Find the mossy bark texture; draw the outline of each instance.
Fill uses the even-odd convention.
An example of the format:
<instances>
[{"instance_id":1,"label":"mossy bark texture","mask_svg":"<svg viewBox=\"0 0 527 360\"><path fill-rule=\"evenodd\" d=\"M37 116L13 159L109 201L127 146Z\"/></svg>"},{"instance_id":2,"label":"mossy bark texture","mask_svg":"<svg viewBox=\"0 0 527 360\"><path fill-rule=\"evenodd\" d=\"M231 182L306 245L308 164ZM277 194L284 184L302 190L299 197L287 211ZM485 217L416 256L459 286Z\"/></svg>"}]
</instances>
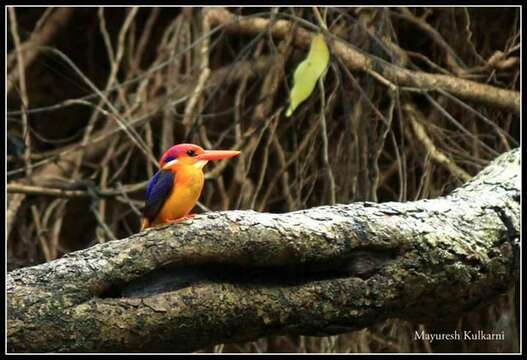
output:
<instances>
[{"instance_id":1,"label":"mossy bark texture","mask_svg":"<svg viewBox=\"0 0 527 360\"><path fill-rule=\"evenodd\" d=\"M9 352L176 352L191 351L219 343L246 341L263 336L283 334L326 335L353 331L393 317L426 322L457 316L506 292L516 282L518 271L517 244L520 228L520 149L515 149L499 157L473 179L447 196L435 199L401 203L378 203L364 202L315 208L283 214L258 213L253 211L230 211L205 214L183 223L151 229L128 238L97 245L45 264L16 270L7 274L7 342ZM194 269L193 275L178 284L178 274L188 274L188 269ZM207 268L209 273L200 276L200 269ZM223 271L232 274L222 280Z\"/></svg>"}]
</instances>

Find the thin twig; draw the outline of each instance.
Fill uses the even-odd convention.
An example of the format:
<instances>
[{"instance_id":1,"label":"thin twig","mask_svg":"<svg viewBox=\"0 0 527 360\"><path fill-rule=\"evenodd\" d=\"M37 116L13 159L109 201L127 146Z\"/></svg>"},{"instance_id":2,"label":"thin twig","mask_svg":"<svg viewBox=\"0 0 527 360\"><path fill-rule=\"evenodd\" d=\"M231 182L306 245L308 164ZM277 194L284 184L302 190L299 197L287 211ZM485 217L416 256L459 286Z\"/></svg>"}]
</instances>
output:
<instances>
[{"instance_id":1,"label":"thin twig","mask_svg":"<svg viewBox=\"0 0 527 360\"><path fill-rule=\"evenodd\" d=\"M412 105L406 103L402 106L409 119L416 136L426 148L432 158L444 166L456 177L464 181L467 181L473 177L467 173L457 165L442 152L437 148L426 132L425 128L420 122L419 118L423 118L419 114L417 109Z\"/></svg>"},{"instance_id":2,"label":"thin twig","mask_svg":"<svg viewBox=\"0 0 527 360\"><path fill-rule=\"evenodd\" d=\"M90 195L88 191L82 190L66 190L58 188L53 188L15 183L9 183L7 186L7 193L31 194L36 195L41 195L65 198L70 198L89 197ZM101 197L114 197L122 194L123 192L128 193L132 193L146 189L147 181L146 181L135 184L124 185L120 188L116 189L109 188L104 190L97 190L97 195Z\"/></svg>"},{"instance_id":3,"label":"thin twig","mask_svg":"<svg viewBox=\"0 0 527 360\"><path fill-rule=\"evenodd\" d=\"M15 9L14 7L8 7L11 29L11 33L14 40L17 59L17 65L19 77L21 104L21 111L23 123L24 154L24 163L26 175L26 178L30 179L32 174L31 159L31 136L29 128L29 122L27 114L25 111L29 106L25 74L25 68L24 55L21 49L21 43L19 35Z\"/></svg>"}]
</instances>

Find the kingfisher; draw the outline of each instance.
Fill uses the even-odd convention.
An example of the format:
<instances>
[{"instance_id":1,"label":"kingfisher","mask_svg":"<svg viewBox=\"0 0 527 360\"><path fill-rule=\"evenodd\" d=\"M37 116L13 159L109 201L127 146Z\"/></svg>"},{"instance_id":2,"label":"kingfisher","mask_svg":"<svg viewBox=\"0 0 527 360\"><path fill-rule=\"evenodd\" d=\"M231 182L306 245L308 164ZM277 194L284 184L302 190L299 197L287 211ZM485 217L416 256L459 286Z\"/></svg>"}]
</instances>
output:
<instances>
[{"instance_id":1,"label":"kingfisher","mask_svg":"<svg viewBox=\"0 0 527 360\"><path fill-rule=\"evenodd\" d=\"M145 207L143 211L143 220L141 230L158 225L176 223L192 217L191 211L197 202L203 189L204 181L203 167L211 160L220 160L238 156L241 152L226 150L205 150L196 144L179 144L173 146L162 155L159 162L160 169L148 182L145 198Z\"/></svg>"}]
</instances>

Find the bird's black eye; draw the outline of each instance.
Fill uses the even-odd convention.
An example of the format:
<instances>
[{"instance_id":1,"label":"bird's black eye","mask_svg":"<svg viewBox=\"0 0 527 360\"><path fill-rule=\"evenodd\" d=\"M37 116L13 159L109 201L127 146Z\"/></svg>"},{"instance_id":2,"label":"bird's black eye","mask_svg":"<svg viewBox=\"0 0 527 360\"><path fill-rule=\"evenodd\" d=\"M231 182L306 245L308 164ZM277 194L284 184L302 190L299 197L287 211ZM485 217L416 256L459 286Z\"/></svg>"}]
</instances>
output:
<instances>
[{"instance_id":1,"label":"bird's black eye","mask_svg":"<svg viewBox=\"0 0 527 360\"><path fill-rule=\"evenodd\" d=\"M193 157L195 157L197 155L195 151L193 150L189 150L186 152L188 156Z\"/></svg>"}]
</instances>

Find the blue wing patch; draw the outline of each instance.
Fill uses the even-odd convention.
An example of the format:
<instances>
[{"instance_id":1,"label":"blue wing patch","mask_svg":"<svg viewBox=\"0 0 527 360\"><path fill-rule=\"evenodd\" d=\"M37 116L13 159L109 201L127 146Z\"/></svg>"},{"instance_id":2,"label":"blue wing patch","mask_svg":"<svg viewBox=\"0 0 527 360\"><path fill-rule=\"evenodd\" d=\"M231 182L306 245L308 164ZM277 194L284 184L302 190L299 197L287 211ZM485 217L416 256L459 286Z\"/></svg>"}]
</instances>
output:
<instances>
[{"instance_id":1,"label":"blue wing patch","mask_svg":"<svg viewBox=\"0 0 527 360\"><path fill-rule=\"evenodd\" d=\"M164 171L160 170L149 180L147 187L145 199L145 207L143 210L144 217L152 222L160 211L164 203L172 191L174 184L175 174L171 171Z\"/></svg>"}]
</instances>

